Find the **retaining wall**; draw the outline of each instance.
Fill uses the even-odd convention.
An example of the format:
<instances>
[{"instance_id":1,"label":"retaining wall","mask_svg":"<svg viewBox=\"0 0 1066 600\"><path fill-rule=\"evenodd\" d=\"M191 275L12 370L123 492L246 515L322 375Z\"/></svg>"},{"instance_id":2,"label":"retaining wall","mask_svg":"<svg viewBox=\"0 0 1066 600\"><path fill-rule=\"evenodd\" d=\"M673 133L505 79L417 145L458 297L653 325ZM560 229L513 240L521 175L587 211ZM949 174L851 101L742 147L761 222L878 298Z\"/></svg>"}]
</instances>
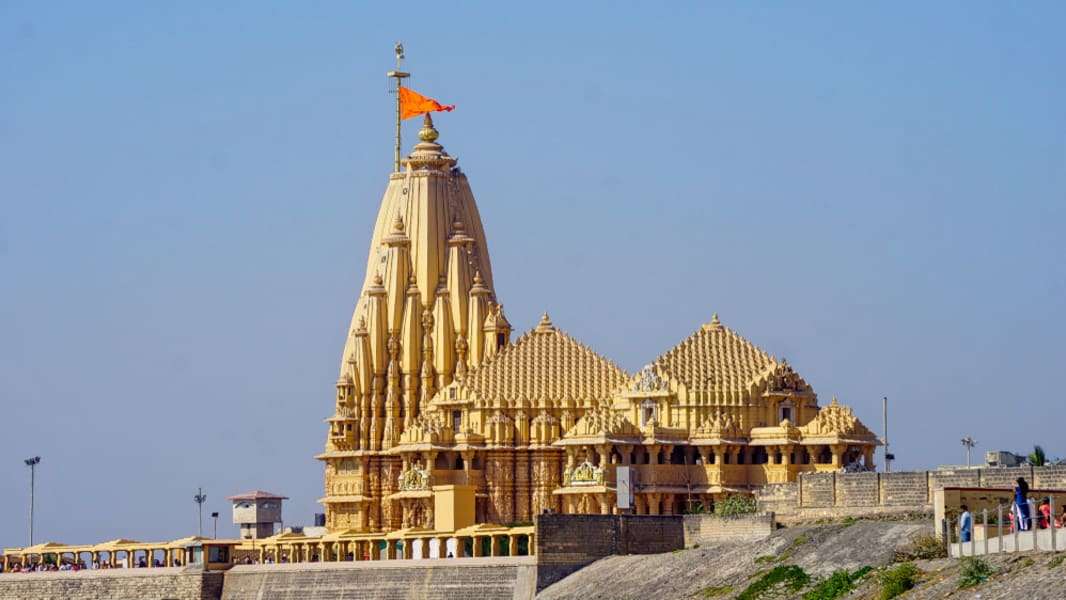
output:
<instances>
[{"instance_id":1,"label":"retaining wall","mask_svg":"<svg viewBox=\"0 0 1066 600\"><path fill-rule=\"evenodd\" d=\"M421 600L454 600L459 598L477 600L532 600L536 590L536 557L506 557L377 561L371 562L312 563L236 566L227 572L221 596L222 600L383 600L414 598Z\"/></svg>"},{"instance_id":2,"label":"retaining wall","mask_svg":"<svg viewBox=\"0 0 1066 600\"><path fill-rule=\"evenodd\" d=\"M684 543L686 547L691 547L697 544L705 544L723 541L755 541L767 538L771 535L775 527L774 513L764 513L751 515L740 515L733 517L723 517L712 515L687 515L683 516L684 530Z\"/></svg>"},{"instance_id":3,"label":"retaining wall","mask_svg":"<svg viewBox=\"0 0 1066 600\"><path fill-rule=\"evenodd\" d=\"M542 589L586 565L609 555L664 553L683 548L685 543L684 524L681 515L575 515L545 514L536 516L536 529L537 591Z\"/></svg>"},{"instance_id":4,"label":"retaining wall","mask_svg":"<svg viewBox=\"0 0 1066 600\"><path fill-rule=\"evenodd\" d=\"M136 569L116 569L70 572L16 573L0 574L0 600L218 600L222 591L223 573L175 567L171 568Z\"/></svg>"}]
</instances>

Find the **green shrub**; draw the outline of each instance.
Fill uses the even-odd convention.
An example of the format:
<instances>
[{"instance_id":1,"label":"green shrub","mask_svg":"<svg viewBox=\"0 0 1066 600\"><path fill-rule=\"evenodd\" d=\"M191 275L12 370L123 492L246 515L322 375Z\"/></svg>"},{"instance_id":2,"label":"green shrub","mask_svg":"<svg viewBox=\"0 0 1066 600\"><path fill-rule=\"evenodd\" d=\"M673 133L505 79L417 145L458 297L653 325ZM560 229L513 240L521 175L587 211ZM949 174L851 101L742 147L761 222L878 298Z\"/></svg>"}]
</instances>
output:
<instances>
[{"instance_id":1,"label":"green shrub","mask_svg":"<svg viewBox=\"0 0 1066 600\"><path fill-rule=\"evenodd\" d=\"M771 563L776 561L776 556L772 555L761 555L754 559L755 564L764 564Z\"/></svg>"},{"instance_id":2,"label":"green shrub","mask_svg":"<svg viewBox=\"0 0 1066 600\"><path fill-rule=\"evenodd\" d=\"M835 571L831 576L818 582L814 587L803 596L803 600L837 600L857 588L856 584L873 569L869 566L865 566L852 573L846 570Z\"/></svg>"},{"instance_id":3,"label":"green shrub","mask_svg":"<svg viewBox=\"0 0 1066 600\"><path fill-rule=\"evenodd\" d=\"M757 509L756 499L752 496L733 494L714 504L715 515L726 517L755 513Z\"/></svg>"},{"instance_id":4,"label":"green shrub","mask_svg":"<svg viewBox=\"0 0 1066 600\"><path fill-rule=\"evenodd\" d=\"M958 585L959 589L977 586L987 580L993 573L992 568L984 561L978 558L972 557L961 558L960 565L960 572Z\"/></svg>"},{"instance_id":5,"label":"green shrub","mask_svg":"<svg viewBox=\"0 0 1066 600\"><path fill-rule=\"evenodd\" d=\"M728 585L724 585L722 586L712 586L705 588L701 591L701 596L704 598L715 598L728 595L733 592L733 587Z\"/></svg>"},{"instance_id":6,"label":"green shrub","mask_svg":"<svg viewBox=\"0 0 1066 600\"><path fill-rule=\"evenodd\" d=\"M780 586L785 588L789 592L796 592L810 583L810 576L800 567L793 565L775 567L750 585L737 596L736 600L757 600Z\"/></svg>"},{"instance_id":7,"label":"green shrub","mask_svg":"<svg viewBox=\"0 0 1066 600\"><path fill-rule=\"evenodd\" d=\"M896 562L905 562L917 560L928 560L947 557L946 546L933 535L928 533L923 533L915 536L911 537L908 545L895 551L894 556Z\"/></svg>"},{"instance_id":8,"label":"green shrub","mask_svg":"<svg viewBox=\"0 0 1066 600\"><path fill-rule=\"evenodd\" d=\"M881 572L879 576L879 582L881 587L880 600L889 600L898 596L911 589L916 585L920 572L918 568L911 562L906 562Z\"/></svg>"}]
</instances>

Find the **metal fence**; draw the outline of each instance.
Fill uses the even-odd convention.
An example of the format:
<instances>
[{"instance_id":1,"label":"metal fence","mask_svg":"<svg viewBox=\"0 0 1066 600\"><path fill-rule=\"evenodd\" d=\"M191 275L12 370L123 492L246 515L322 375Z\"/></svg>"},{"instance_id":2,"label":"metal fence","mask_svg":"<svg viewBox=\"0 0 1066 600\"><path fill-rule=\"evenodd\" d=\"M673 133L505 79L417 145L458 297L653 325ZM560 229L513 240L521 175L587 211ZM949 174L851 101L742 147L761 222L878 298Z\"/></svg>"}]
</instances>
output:
<instances>
[{"instance_id":1,"label":"metal fence","mask_svg":"<svg viewBox=\"0 0 1066 600\"><path fill-rule=\"evenodd\" d=\"M1009 552L1030 551L1057 551L1066 550L1066 515L1056 515L1054 497L1049 497L1048 501L1049 511L1045 514L1035 500L1028 499L1028 519L1024 517L1015 504L998 506L994 515L986 508L972 515L972 523L968 540L964 540L961 524L957 519L942 519L940 524L942 536L950 556L954 558Z\"/></svg>"}]
</instances>

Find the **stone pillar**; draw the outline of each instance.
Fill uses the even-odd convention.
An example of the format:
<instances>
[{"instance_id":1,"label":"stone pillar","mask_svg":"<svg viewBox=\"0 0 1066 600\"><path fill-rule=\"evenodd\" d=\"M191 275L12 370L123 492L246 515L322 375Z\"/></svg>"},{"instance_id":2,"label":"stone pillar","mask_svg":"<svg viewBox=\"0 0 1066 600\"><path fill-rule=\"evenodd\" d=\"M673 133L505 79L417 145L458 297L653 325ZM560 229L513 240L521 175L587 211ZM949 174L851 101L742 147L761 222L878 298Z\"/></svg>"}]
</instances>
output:
<instances>
[{"instance_id":1,"label":"stone pillar","mask_svg":"<svg viewBox=\"0 0 1066 600\"><path fill-rule=\"evenodd\" d=\"M832 463L831 463L834 468L840 468L842 465L842 460L845 446L840 445L833 445L830 447L832 456Z\"/></svg>"},{"instance_id":2,"label":"stone pillar","mask_svg":"<svg viewBox=\"0 0 1066 600\"><path fill-rule=\"evenodd\" d=\"M482 556L482 536L472 536L473 544L473 556L478 557Z\"/></svg>"},{"instance_id":3,"label":"stone pillar","mask_svg":"<svg viewBox=\"0 0 1066 600\"><path fill-rule=\"evenodd\" d=\"M649 464L662 464L660 451L661 447L656 444L651 444L647 446L647 450L649 454Z\"/></svg>"},{"instance_id":4,"label":"stone pillar","mask_svg":"<svg viewBox=\"0 0 1066 600\"><path fill-rule=\"evenodd\" d=\"M448 552L448 544L449 536L438 537L438 558L441 559L447 558Z\"/></svg>"},{"instance_id":5,"label":"stone pillar","mask_svg":"<svg viewBox=\"0 0 1066 600\"><path fill-rule=\"evenodd\" d=\"M656 493L651 493L646 495L646 499L648 506L648 514L653 515L660 515L659 503L662 494Z\"/></svg>"},{"instance_id":6,"label":"stone pillar","mask_svg":"<svg viewBox=\"0 0 1066 600\"><path fill-rule=\"evenodd\" d=\"M488 509L488 521L504 524L515 522L514 501L514 471L513 452L509 450L491 450L485 453L487 454L485 473L489 496Z\"/></svg>"},{"instance_id":7,"label":"stone pillar","mask_svg":"<svg viewBox=\"0 0 1066 600\"><path fill-rule=\"evenodd\" d=\"M532 491L530 477L530 450L517 449L515 453L515 462L514 471L515 475L514 502L514 513L512 521L527 521L532 520L531 507L531 495Z\"/></svg>"},{"instance_id":8,"label":"stone pillar","mask_svg":"<svg viewBox=\"0 0 1066 600\"><path fill-rule=\"evenodd\" d=\"M490 556L495 557L500 556L500 552L499 536L495 535L491 535L491 549Z\"/></svg>"}]
</instances>

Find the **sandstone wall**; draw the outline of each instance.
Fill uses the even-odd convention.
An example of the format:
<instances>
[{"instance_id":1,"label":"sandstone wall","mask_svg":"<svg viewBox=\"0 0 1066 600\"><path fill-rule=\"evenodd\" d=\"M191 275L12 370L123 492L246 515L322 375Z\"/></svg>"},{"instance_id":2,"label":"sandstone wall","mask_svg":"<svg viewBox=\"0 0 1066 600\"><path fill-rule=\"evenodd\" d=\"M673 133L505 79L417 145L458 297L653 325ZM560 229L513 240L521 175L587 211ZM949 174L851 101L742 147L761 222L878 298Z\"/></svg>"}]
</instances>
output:
<instances>
[{"instance_id":1,"label":"sandstone wall","mask_svg":"<svg viewBox=\"0 0 1066 600\"><path fill-rule=\"evenodd\" d=\"M136 569L115 569L95 571L0 574L0 600L219 600L222 588L223 574L176 567L170 568Z\"/></svg>"},{"instance_id":2,"label":"sandstone wall","mask_svg":"<svg viewBox=\"0 0 1066 600\"><path fill-rule=\"evenodd\" d=\"M611 555L664 553L683 548L685 539L683 519L680 515L575 515L545 514L536 516L536 532L537 588L539 590L592 562Z\"/></svg>"},{"instance_id":3,"label":"sandstone wall","mask_svg":"<svg viewBox=\"0 0 1066 600\"><path fill-rule=\"evenodd\" d=\"M684 515L684 543L687 547L725 541L753 541L767 538L773 533L775 526L774 513L765 513L750 515L741 515L733 517L721 517L713 515Z\"/></svg>"},{"instance_id":4,"label":"sandstone wall","mask_svg":"<svg viewBox=\"0 0 1066 600\"><path fill-rule=\"evenodd\" d=\"M485 558L402 560L366 562L316 563L235 566L226 575L221 600L374 600L410 599L429 600L533 600L536 587L536 567L534 557L495 557Z\"/></svg>"},{"instance_id":5,"label":"sandstone wall","mask_svg":"<svg viewBox=\"0 0 1066 600\"><path fill-rule=\"evenodd\" d=\"M760 510L774 512L779 522L790 523L828 518L854 517L913 512L932 512L934 491L945 487L1012 488L1018 477L1025 477L1033 489L1066 489L1066 466L1030 467L961 469L951 470L884 473L802 473L797 482L767 486L755 492Z\"/></svg>"}]
</instances>

